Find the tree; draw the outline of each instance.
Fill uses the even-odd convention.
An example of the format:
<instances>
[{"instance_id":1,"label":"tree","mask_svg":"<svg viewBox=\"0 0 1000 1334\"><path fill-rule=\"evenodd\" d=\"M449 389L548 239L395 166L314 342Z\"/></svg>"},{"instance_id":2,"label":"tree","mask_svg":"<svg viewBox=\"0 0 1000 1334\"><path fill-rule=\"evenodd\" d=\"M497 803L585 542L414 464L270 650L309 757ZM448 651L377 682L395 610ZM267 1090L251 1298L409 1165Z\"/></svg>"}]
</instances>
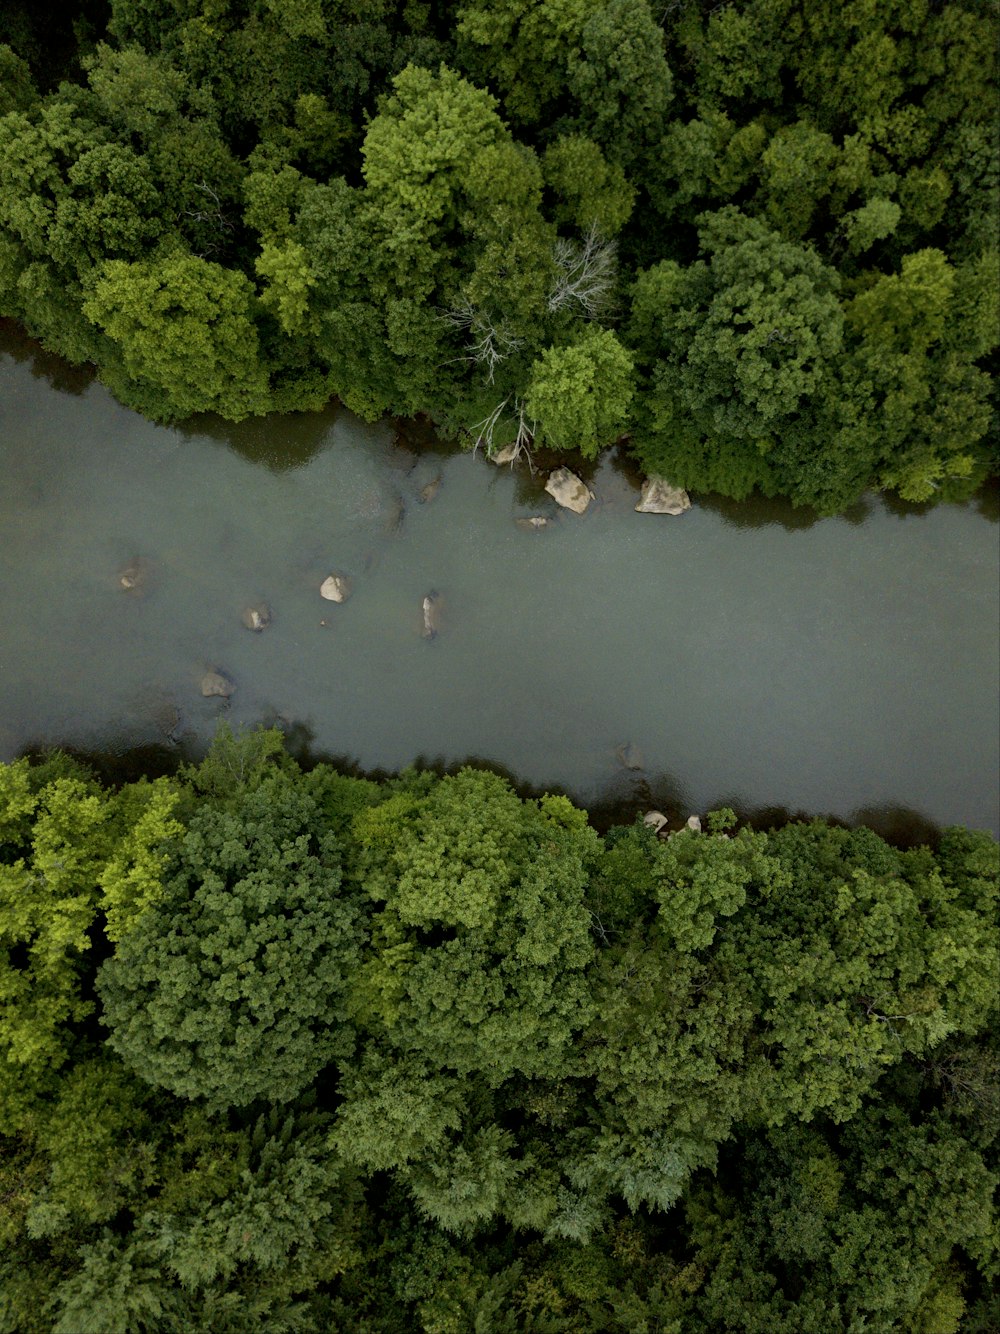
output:
<instances>
[{"instance_id":1,"label":"tree","mask_svg":"<svg viewBox=\"0 0 1000 1334\"><path fill-rule=\"evenodd\" d=\"M988 467L983 442L990 426L989 379L975 364L1000 341L996 323L996 278L1000 276L995 251L957 272L941 251L928 249L904 257L899 274L884 275L854 297L845 311L847 326L856 339L856 377L868 387L868 413L878 424L878 481L910 501L928 500L943 486L946 494L969 494Z\"/></svg>"},{"instance_id":2,"label":"tree","mask_svg":"<svg viewBox=\"0 0 1000 1334\"><path fill-rule=\"evenodd\" d=\"M672 79L665 57L664 35L647 0L611 0L595 7L587 17L567 62L567 86L578 106L573 125L598 143L610 161L627 166L635 163L662 132L665 111L671 97Z\"/></svg>"},{"instance_id":3,"label":"tree","mask_svg":"<svg viewBox=\"0 0 1000 1334\"><path fill-rule=\"evenodd\" d=\"M33 771L26 760L0 767L0 999L0 1131L11 1134L52 1087L54 1074L67 1062L74 1047L75 1026L94 1010L86 994L87 958L92 945L90 930L97 912L97 879L109 849L109 806L97 785L68 764Z\"/></svg>"},{"instance_id":4,"label":"tree","mask_svg":"<svg viewBox=\"0 0 1000 1334\"><path fill-rule=\"evenodd\" d=\"M418 300L428 295L448 258L434 244L458 223L463 181L477 152L499 142L505 135L492 97L443 65L437 74L410 65L394 79L392 95L386 98L368 130L361 152L371 217L390 276L399 291Z\"/></svg>"},{"instance_id":5,"label":"tree","mask_svg":"<svg viewBox=\"0 0 1000 1334\"><path fill-rule=\"evenodd\" d=\"M355 831L364 853L357 871L369 896L384 906L374 919L373 947L354 983L356 994L383 997L377 1006L367 1000L367 1027L401 1050L420 1054L434 1067L443 1065L465 1076L479 1071L491 1084L499 1084L517 1071L526 1075L549 1074L570 1058L572 1038L587 1016L589 1005L582 971L590 956L589 920L582 904L587 862L597 843L578 812L545 798L540 804L521 802L502 779L488 773L465 770L424 790L406 789L355 818Z\"/></svg>"},{"instance_id":6,"label":"tree","mask_svg":"<svg viewBox=\"0 0 1000 1334\"><path fill-rule=\"evenodd\" d=\"M164 897L123 932L114 957L100 969L99 987L110 1044L143 1079L215 1107L242 1106L261 1097L283 1102L295 1097L329 1061L350 1051L350 1033L344 1021L343 990L358 948L359 914L355 896L341 892L338 846L317 822L315 802L278 772L243 794L230 808L205 808L192 819L166 872Z\"/></svg>"},{"instance_id":7,"label":"tree","mask_svg":"<svg viewBox=\"0 0 1000 1334\"><path fill-rule=\"evenodd\" d=\"M543 160L546 183L556 192L558 199L554 212L556 222L587 234L592 227L598 235L607 238L615 236L627 222L634 204L635 192L618 163L608 163L596 142L582 135L562 135L546 149Z\"/></svg>"},{"instance_id":8,"label":"tree","mask_svg":"<svg viewBox=\"0 0 1000 1334\"><path fill-rule=\"evenodd\" d=\"M212 262L181 253L171 253L157 262L108 260L94 273L82 311L114 342L121 362L103 370L117 395L163 421L206 411L219 411L234 421L265 408L268 376L259 361L254 314L255 295L249 282L240 274Z\"/></svg>"},{"instance_id":9,"label":"tree","mask_svg":"<svg viewBox=\"0 0 1000 1334\"><path fill-rule=\"evenodd\" d=\"M533 365L525 399L527 412L537 422L536 441L558 449L579 449L585 456L593 457L603 445L611 442L626 429L629 405L633 392L631 356L611 331L591 326L573 342L548 348Z\"/></svg>"},{"instance_id":10,"label":"tree","mask_svg":"<svg viewBox=\"0 0 1000 1334\"><path fill-rule=\"evenodd\" d=\"M630 340L650 372L636 442L648 470L667 474L683 485L704 485L740 497L756 485L832 512L855 498L871 478L877 442L844 432L851 410L840 401L844 316L838 299L839 275L807 247L786 240L730 206L701 218L701 245L708 258L686 268L667 260L640 275L634 291Z\"/></svg>"}]
</instances>

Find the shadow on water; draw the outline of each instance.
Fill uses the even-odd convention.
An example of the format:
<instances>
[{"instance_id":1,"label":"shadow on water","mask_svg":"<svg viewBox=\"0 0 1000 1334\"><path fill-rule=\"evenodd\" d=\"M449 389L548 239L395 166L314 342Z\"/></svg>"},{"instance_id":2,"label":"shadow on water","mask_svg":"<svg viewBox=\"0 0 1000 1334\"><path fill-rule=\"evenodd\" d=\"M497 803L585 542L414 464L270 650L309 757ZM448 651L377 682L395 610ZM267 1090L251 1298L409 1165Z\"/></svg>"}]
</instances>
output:
<instances>
[{"instance_id":1,"label":"shadow on water","mask_svg":"<svg viewBox=\"0 0 1000 1334\"><path fill-rule=\"evenodd\" d=\"M768 498L756 491L744 500L736 500L714 493L699 493L695 499L698 506L717 515L728 525L738 529L756 529L771 525L778 525L788 532L805 531L824 519L812 507L794 506L790 501L780 497ZM862 525L874 511L875 503L873 497L867 496L836 516L840 520L854 526Z\"/></svg>"},{"instance_id":2,"label":"shadow on water","mask_svg":"<svg viewBox=\"0 0 1000 1334\"><path fill-rule=\"evenodd\" d=\"M81 396L95 380L95 369L89 365L74 365L45 350L39 342L28 335L19 324L10 319L0 318L0 356L7 355L19 364L29 364L33 376L46 382L57 391L75 396Z\"/></svg>"},{"instance_id":3,"label":"shadow on water","mask_svg":"<svg viewBox=\"0 0 1000 1334\"><path fill-rule=\"evenodd\" d=\"M195 757L195 748L183 743L174 746L163 743L150 743L119 751L82 748L70 745L62 746L29 744L20 750L18 758L26 758L33 762L39 762L56 752L64 753L91 771L105 785L113 788L138 781L144 777L153 779L174 774L182 763L191 762Z\"/></svg>"},{"instance_id":4,"label":"shadow on water","mask_svg":"<svg viewBox=\"0 0 1000 1334\"><path fill-rule=\"evenodd\" d=\"M980 516L994 523L1000 522L1000 478L996 477L987 480L969 501L939 502L946 505L950 503L974 506ZM921 502L911 502L903 500L896 493L884 492L881 497L886 510L899 519L927 516L938 507L933 501Z\"/></svg>"},{"instance_id":5,"label":"shadow on water","mask_svg":"<svg viewBox=\"0 0 1000 1334\"><path fill-rule=\"evenodd\" d=\"M393 431L392 441L393 447L412 456L431 455L439 457L448 457L468 451L468 446L459 440L447 438L441 435L434 423L426 414L419 414L411 419L394 417L390 419Z\"/></svg>"},{"instance_id":6,"label":"shadow on water","mask_svg":"<svg viewBox=\"0 0 1000 1334\"><path fill-rule=\"evenodd\" d=\"M920 812L913 809L892 804L881 804L857 809L852 813L851 826L864 826L873 830L893 846L906 849L926 845L936 850L942 834L942 827Z\"/></svg>"},{"instance_id":7,"label":"shadow on water","mask_svg":"<svg viewBox=\"0 0 1000 1334\"><path fill-rule=\"evenodd\" d=\"M209 439L223 445L251 463L262 465L276 474L307 466L324 445L328 445L339 407L332 404L319 411L277 414L249 418L237 423L229 422L215 414L202 414L189 418L176 428L185 440Z\"/></svg>"},{"instance_id":8,"label":"shadow on water","mask_svg":"<svg viewBox=\"0 0 1000 1334\"><path fill-rule=\"evenodd\" d=\"M821 820L829 826L847 829L864 827L872 830L891 846L905 850L921 846L938 847L943 828L918 811L904 806L888 803L858 808L846 819L831 814L777 805L753 806L739 796L728 796L712 802L708 809L731 808L736 814L740 825L760 831L778 830L789 824Z\"/></svg>"},{"instance_id":9,"label":"shadow on water","mask_svg":"<svg viewBox=\"0 0 1000 1334\"><path fill-rule=\"evenodd\" d=\"M974 499L974 503L979 514L991 522L996 523L1000 522L1000 477L993 477L988 480L979 491Z\"/></svg>"},{"instance_id":10,"label":"shadow on water","mask_svg":"<svg viewBox=\"0 0 1000 1334\"><path fill-rule=\"evenodd\" d=\"M667 771L648 773L623 770L586 801L571 789L556 784L540 785L527 782L509 767L475 754L454 761L420 754L406 768L446 777L468 768L492 773L504 779L522 800L532 800L548 794L562 795L587 810L591 827L602 835L615 826L630 825L650 810L666 815L669 829L681 829L689 815L729 807L736 813L739 826L767 832L791 824L819 819L828 825L848 829L866 826L895 848L938 847L943 829L917 810L889 803L855 809L850 819L778 805L752 806L739 796L722 796L695 813L683 786ZM88 768L105 784L114 788L140 779L174 775L182 764L198 764L209 750L210 740L186 731L174 744L152 743L121 750L110 750L30 745L21 749L21 756L37 762L59 749ZM286 751L305 772L326 764L345 776L383 782L397 775L395 770L363 767L353 756L332 754L316 747L314 730L308 724L273 716L262 721L261 726L276 726L284 734Z\"/></svg>"}]
</instances>

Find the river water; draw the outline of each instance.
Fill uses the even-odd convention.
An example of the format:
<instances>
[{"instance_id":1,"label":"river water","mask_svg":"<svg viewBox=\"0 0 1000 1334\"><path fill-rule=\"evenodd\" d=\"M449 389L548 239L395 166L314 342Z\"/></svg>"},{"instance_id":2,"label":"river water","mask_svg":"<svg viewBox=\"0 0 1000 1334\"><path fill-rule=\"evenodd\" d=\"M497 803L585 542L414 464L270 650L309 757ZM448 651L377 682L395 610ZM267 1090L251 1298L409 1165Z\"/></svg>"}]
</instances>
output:
<instances>
[{"instance_id":1,"label":"river water","mask_svg":"<svg viewBox=\"0 0 1000 1334\"><path fill-rule=\"evenodd\" d=\"M726 802L748 812L780 807L867 821L891 833L924 820L998 830L999 533L995 491L972 504L922 511L872 500L848 517L815 521L781 504L726 504L704 497L682 518L635 515L636 479L610 458L590 475L597 500L583 517L557 511L537 479L467 454L400 449L389 424L365 425L342 409L228 425L209 419L179 428L156 427L118 405L103 388L45 356L7 327L0 350L0 759L55 742L106 755L154 745L198 751L223 716L234 725L279 720L303 751L371 769L481 757L530 785L560 787L585 804L649 802L680 816ZM422 637L420 603L432 589L440 596L441 632L431 643ZM331 571L350 577L354 593L342 606L321 599L318 586ZM201 697L202 676L214 668L236 685L230 700ZM264 600L274 619L261 634L243 628L241 612ZM540 532L523 531L514 520L535 513L555 520ZM118 576L137 561L143 585L124 592ZM440 475L438 495L420 504L419 491Z\"/></svg>"}]
</instances>

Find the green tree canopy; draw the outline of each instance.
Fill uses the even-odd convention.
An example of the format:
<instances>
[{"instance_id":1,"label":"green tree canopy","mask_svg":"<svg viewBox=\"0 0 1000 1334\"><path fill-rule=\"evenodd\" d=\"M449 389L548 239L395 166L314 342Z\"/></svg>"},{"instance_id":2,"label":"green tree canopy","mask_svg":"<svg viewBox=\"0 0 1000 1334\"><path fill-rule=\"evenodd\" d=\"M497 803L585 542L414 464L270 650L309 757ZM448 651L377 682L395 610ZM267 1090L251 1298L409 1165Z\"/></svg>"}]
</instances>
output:
<instances>
[{"instance_id":1,"label":"green tree canopy","mask_svg":"<svg viewBox=\"0 0 1000 1334\"><path fill-rule=\"evenodd\" d=\"M355 897L341 891L339 846L317 824L315 802L276 773L229 807L202 810L190 822L166 873L164 897L123 931L115 956L101 969L99 987L111 1047L145 1080L216 1107L241 1106L260 1098L286 1102L302 1090L326 1063L350 1051L351 1039L343 1008L343 992L359 943L359 913Z\"/></svg>"}]
</instances>

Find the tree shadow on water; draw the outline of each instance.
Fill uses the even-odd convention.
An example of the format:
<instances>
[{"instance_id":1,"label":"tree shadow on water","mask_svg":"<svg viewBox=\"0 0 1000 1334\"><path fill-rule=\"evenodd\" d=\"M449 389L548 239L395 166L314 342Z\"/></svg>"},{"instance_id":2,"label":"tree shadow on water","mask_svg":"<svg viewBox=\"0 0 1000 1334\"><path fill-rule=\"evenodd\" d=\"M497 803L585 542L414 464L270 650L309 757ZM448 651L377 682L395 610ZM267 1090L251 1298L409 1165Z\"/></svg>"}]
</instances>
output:
<instances>
[{"instance_id":1,"label":"tree shadow on water","mask_svg":"<svg viewBox=\"0 0 1000 1334\"><path fill-rule=\"evenodd\" d=\"M737 500L714 493L697 493L694 499L697 507L717 514L727 525L742 529L755 529L776 525L789 532L806 531L825 518L810 506L794 506L788 499L780 497L769 498L755 492L743 500ZM866 496L834 517L853 526L859 526L869 518L875 509L873 497Z\"/></svg>"},{"instance_id":2,"label":"tree shadow on water","mask_svg":"<svg viewBox=\"0 0 1000 1334\"><path fill-rule=\"evenodd\" d=\"M871 829L892 846L903 849L925 846L936 849L940 842L943 828L921 812L905 806L886 803L858 808L852 812L850 824L854 827L862 826Z\"/></svg>"},{"instance_id":3,"label":"tree shadow on water","mask_svg":"<svg viewBox=\"0 0 1000 1334\"><path fill-rule=\"evenodd\" d=\"M201 414L187 419L176 427L185 440L209 439L225 446L249 462L261 465L275 472L286 472L306 466L329 441L339 409L335 404L315 412L273 413L258 417L251 417L237 423L227 421L215 414Z\"/></svg>"},{"instance_id":4,"label":"tree shadow on water","mask_svg":"<svg viewBox=\"0 0 1000 1334\"><path fill-rule=\"evenodd\" d=\"M61 745L30 743L20 748L18 758L24 758L34 763L40 763L57 751L66 755L93 773L106 787L115 788L147 778L152 779L175 774L182 763L189 762L195 758L184 745L173 746L156 742L131 747L120 750L82 747L66 744Z\"/></svg>"},{"instance_id":5,"label":"tree shadow on water","mask_svg":"<svg viewBox=\"0 0 1000 1334\"><path fill-rule=\"evenodd\" d=\"M28 335L21 326L11 319L0 318L0 356L7 355L20 364L28 364L34 378L46 381L53 389L69 395L80 396L94 383L96 372L92 365L75 365L52 353L46 351L42 344Z\"/></svg>"},{"instance_id":6,"label":"tree shadow on water","mask_svg":"<svg viewBox=\"0 0 1000 1334\"><path fill-rule=\"evenodd\" d=\"M941 836L941 827L919 811L904 806L888 803L855 808L847 818L825 812L813 811L776 804L755 806L739 795L720 798L712 802L709 810L729 806L736 814L740 825L760 831L778 830L790 824L820 820L826 825L846 829L869 828L894 848L905 849L921 846L937 847Z\"/></svg>"}]
</instances>

